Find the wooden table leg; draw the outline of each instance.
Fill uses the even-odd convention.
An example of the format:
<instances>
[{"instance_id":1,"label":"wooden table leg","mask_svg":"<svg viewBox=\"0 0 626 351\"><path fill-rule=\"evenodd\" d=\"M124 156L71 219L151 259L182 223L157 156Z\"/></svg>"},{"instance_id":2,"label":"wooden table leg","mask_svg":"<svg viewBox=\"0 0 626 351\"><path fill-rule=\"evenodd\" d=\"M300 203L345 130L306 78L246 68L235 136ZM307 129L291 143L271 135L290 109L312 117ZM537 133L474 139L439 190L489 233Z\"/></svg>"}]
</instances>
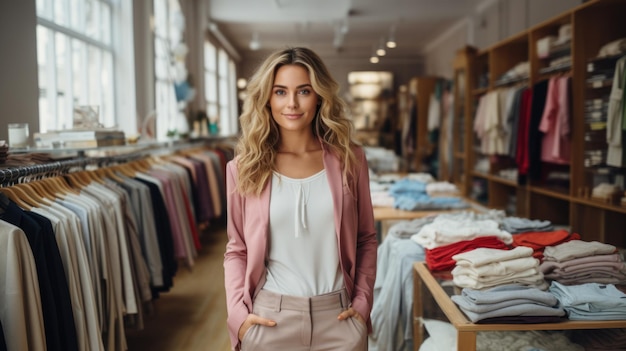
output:
<instances>
[{"instance_id":1,"label":"wooden table leg","mask_svg":"<svg viewBox=\"0 0 626 351\"><path fill-rule=\"evenodd\" d=\"M476 332L470 331L472 332L465 332L457 331L457 351L476 351Z\"/></svg>"},{"instance_id":2,"label":"wooden table leg","mask_svg":"<svg viewBox=\"0 0 626 351\"><path fill-rule=\"evenodd\" d=\"M424 330L422 321L423 313L422 286L422 281L419 274L413 269L413 333L414 351L419 351L424 337Z\"/></svg>"}]
</instances>

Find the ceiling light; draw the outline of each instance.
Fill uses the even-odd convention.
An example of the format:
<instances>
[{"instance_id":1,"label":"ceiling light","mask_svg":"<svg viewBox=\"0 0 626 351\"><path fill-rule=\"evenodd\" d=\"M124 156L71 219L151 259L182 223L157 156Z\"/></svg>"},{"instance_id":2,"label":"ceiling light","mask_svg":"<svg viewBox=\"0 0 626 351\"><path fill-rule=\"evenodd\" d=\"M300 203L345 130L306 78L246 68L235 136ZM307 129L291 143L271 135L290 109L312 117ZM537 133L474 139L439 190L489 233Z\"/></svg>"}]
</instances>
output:
<instances>
[{"instance_id":1,"label":"ceiling light","mask_svg":"<svg viewBox=\"0 0 626 351\"><path fill-rule=\"evenodd\" d=\"M395 48L397 45L395 38L395 25L392 25L390 29L390 33L386 43L386 46L389 48Z\"/></svg>"},{"instance_id":2,"label":"ceiling light","mask_svg":"<svg viewBox=\"0 0 626 351\"><path fill-rule=\"evenodd\" d=\"M247 79L245 78L239 78L236 83L238 88L241 89L245 89L247 85Z\"/></svg>"},{"instance_id":3,"label":"ceiling light","mask_svg":"<svg viewBox=\"0 0 626 351\"><path fill-rule=\"evenodd\" d=\"M252 39L249 44L249 48L254 51L258 50L261 48L261 44L259 40L259 36L257 32L254 32L253 35Z\"/></svg>"},{"instance_id":4,"label":"ceiling light","mask_svg":"<svg viewBox=\"0 0 626 351\"><path fill-rule=\"evenodd\" d=\"M372 48L372 52L370 57L369 59L370 63L376 64L377 63L381 60L379 58L377 55L377 47L374 45Z\"/></svg>"},{"instance_id":5,"label":"ceiling light","mask_svg":"<svg viewBox=\"0 0 626 351\"><path fill-rule=\"evenodd\" d=\"M383 44L383 40L381 40L381 42L379 46L376 51L376 54L379 56L384 56L386 55L386 51L384 46Z\"/></svg>"}]
</instances>

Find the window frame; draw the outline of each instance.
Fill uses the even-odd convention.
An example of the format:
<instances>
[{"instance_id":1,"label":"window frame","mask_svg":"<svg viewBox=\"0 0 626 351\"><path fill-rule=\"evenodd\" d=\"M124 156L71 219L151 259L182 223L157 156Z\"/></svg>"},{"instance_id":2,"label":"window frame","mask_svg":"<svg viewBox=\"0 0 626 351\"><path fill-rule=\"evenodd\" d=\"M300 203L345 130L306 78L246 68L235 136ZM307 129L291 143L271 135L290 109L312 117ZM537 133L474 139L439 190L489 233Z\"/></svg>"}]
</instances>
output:
<instances>
[{"instance_id":1,"label":"window frame","mask_svg":"<svg viewBox=\"0 0 626 351\"><path fill-rule=\"evenodd\" d=\"M99 123L106 127L114 127L128 132L136 131L136 119L120 118L120 116L135 112L134 80L120 84L121 70L127 78L129 72L134 73L133 54L124 49L133 46L132 37L120 37L128 28L132 28L132 2L120 0L92 0L92 4L101 10L92 12L98 17L95 31L102 39L91 37L88 33L84 1L76 1L73 7L69 0L37 0L36 11L37 60L39 80L39 128L41 132L57 129L69 129L73 127L73 110L76 105L98 105L100 109ZM64 67L59 67L59 49L57 40L65 41ZM89 77L90 53L97 52L94 77ZM61 77L58 69L63 69L67 87L61 92L59 86ZM84 73L77 73L75 58L82 58L82 67L77 69ZM54 17L57 12L68 14L63 18ZM103 82L109 84L107 91L101 91ZM94 89L98 90L97 99L93 101ZM85 15L81 19L76 16L81 13ZM79 53L75 48L81 48ZM103 15L108 19L102 20Z\"/></svg>"}]
</instances>

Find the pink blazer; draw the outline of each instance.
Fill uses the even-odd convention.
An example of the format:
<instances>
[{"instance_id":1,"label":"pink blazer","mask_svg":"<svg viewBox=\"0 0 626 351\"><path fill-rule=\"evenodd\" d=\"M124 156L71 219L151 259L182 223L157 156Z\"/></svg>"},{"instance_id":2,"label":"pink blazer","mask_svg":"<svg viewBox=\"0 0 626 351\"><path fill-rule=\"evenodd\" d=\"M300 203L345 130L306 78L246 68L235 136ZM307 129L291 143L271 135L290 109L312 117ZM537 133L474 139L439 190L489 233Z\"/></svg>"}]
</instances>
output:
<instances>
[{"instance_id":1,"label":"pink blazer","mask_svg":"<svg viewBox=\"0 0 626 351\"><path fill-rule=\"evenodd\" d=\"M361 147L354 147L357 163L353 177L344 181L341 170L341 161L323 146L324 150L323 160L333 199L336 231L342 270L347 292L352 299L352 307L366 319L369 332L371 329L370 312L372 308L378 246L370 193L368 168L365 155ZM233 349L239 350L238 330L248 315L253 309L253 300L256 290L263 286L265 279L265 263L267 250L269 223L270 181L260 196L242 196L236 192L237 167L235 159L227 164L227 231L229 239L226 249L224 262L228 317L227 322Z\"/></svg>"}]
</instances>

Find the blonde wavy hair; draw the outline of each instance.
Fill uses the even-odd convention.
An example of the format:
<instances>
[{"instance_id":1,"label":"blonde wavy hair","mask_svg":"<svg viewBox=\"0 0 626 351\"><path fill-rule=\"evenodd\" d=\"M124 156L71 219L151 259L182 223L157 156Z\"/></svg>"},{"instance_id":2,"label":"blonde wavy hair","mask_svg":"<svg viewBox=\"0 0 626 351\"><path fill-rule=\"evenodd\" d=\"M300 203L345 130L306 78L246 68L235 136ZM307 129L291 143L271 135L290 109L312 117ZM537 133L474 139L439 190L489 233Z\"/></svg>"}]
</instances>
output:
<instances>
[{"instance_id":1,"label":"blonde wavy hair","mask_svg":"<svg viewBox=\"0 0 626 351\"><path fill-rule=\"evenodd\" d=\"M302 47L290 47L270 54L252 76L247 87L247 95L244 101L240 121L242 133L235 150L238 172L238 191L242 194L260 195L275 168L275 160L280 136L278 127L268 106L277 69L285 65L300 65L308 71L313 89L322 101L312 124L312 131L342 162L344 179L350 174L355 161L355 156L351 148L355 142L352 139L353 128L352 123L346 116L346 103L338 96L339 85L334 79L319 56L310 49Z\"/></svg>"}]
</instances>

